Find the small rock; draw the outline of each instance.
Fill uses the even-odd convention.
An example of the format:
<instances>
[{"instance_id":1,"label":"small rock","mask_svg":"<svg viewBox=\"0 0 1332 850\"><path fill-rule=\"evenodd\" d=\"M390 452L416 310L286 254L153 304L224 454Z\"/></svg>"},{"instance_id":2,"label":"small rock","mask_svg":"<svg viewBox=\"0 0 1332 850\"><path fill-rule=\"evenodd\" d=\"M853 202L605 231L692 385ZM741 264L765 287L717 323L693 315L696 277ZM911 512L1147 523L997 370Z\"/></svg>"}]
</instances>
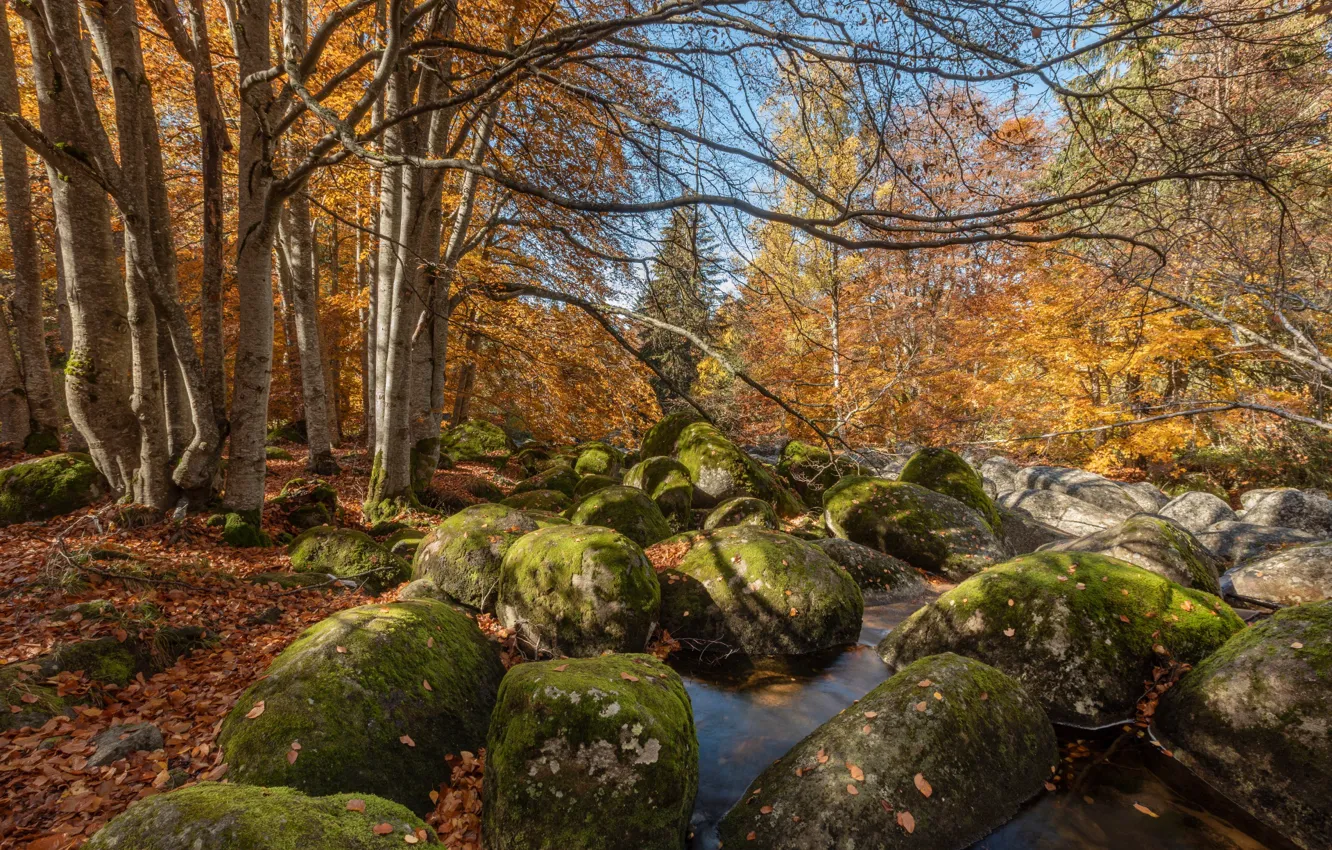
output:
<instances>
[{"instance_id":1,"label":"small rock","mask_svg":"<svg viewBox=\"0 0 1332 850\"><path fill-rule=\"evenodd\" d=\"M95 751L86 764L88 768L96 768L111 764L137 751L155 751L163 748L164 742L161 732L156 726L150 723L114 725L93 738Z\"/></svg>"}]
</instances>

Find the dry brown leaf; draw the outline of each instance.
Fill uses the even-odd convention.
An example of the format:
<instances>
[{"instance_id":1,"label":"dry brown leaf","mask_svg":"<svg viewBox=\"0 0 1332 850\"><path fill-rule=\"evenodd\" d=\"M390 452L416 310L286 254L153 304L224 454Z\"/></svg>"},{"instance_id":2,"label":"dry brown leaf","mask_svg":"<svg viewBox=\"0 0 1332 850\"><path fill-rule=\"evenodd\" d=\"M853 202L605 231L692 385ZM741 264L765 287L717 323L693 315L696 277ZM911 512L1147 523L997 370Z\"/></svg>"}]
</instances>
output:
<instances>
[{"instance_id":1,"label":"dry brown leaf","mask_svg":"<svg viewBox=\"0 0 1332 850\"><path fill-rule=\"evenodd\" d=\"M855 764L847 763L847 767L852 779L858 782L860 781L864 781L864 774L862 769Z\"/></svg>"},{"instance_id":2,"label":"dry brown leaf","mask_svg":"<svg viewBox=\"0 0 1332 850\"><path fill-rule=\"evenodd\" d=\"M366 804L363 799L356 798L347 801L346 806L346 810L354 812L365 812Z\"/></svg>"},{"instance_id":3,"label":"dry brown leaf","mask_svg":"<svg viewBox=\"0 0 1332 850\"><path fill-rule=\"evenodd\" d=\"M626 671L621 671L620 676L621 679L632 682L637 682L639 681L638 677L634 676Z\"/></svg>"},{"instance_id":4,"label":"dry brown leaf","mask_svg":"<svg viewBox=\"0 0 1332 850\"><path fill-rule=\"evenodd\" d=\"M405 734L399 737L400 742L410 747L415 747L414 741L409 735Z\"/></svg>"},{"instance_id":5,"label":"dry brown leaf","mask_svg":"<svg viewBox=\"0 0 1332 850\"><path fill-rule=\"evenodd\" d=\"M1011 638L1015 635L1015 628L1008 628L1003 631L1004 635Z\"/></svg>"},{"instance_id":6,"label":"dry brown leaf","mask_svg":"<svg viewBox=\"0 0 1332 850\"><path fill-rule=\"evenodd\" d=\"M380 835L385 835L393 833L393 826L389 823L383 822L375 825L373 828L373 833Z\"/></svg>"},{"instance_id":7,"label":"dry brown leaf","mask_svg":"<svg viewBox=\"0 0 1332 850\"><path fill-rule=\"evenodd\" d=\"M897 824L909 834L913 833L915 828L915 823L914 818L909 811L902 811L897 813L896 818Z\"/></svg>"},{"instance_id":8,"label":"dry brown leaf","mask_svg":"<svg viewBox=\"0 0 1332 850\"><path fill-rule=\"evenodd\" d=\"M859 795L859 791L856 786L852 784L848 784L846 787L847 793L853 796Z\"/></svg>"},{"instance_id":9,"label":"dry brown leaf","mask_svg":"<svg viewBox=\"0 0 1332 850\"><path fill-rule=\"evenodd\" d=\"M261 700L255 703L255 704L245 715L247 719L254 719L262 715L265 709L265 702Z\"/></svg>"},{"instance_id":10,"label":"dry brown leaf","mask_svg":"<svg viewBox=\"0 0 1332 850\"><path fill-rule=\"evenodd\" d=\"M1144 805L1135 802L1134 807L1136 810L1153 818L1159 818L1159 815Z\"/></svg>"},{"instance_id":11,"label":"dry brown leaf","mask_svg":"<svg viewBox=\"0 0 1332 850\"><path fill-rule=\"evenodd\" d=\"M931 796L933 792L932 786L925 778L922 773L917 773L913 779L915 785L921 794L927 798Z\"/></svg>"}]
</instances>

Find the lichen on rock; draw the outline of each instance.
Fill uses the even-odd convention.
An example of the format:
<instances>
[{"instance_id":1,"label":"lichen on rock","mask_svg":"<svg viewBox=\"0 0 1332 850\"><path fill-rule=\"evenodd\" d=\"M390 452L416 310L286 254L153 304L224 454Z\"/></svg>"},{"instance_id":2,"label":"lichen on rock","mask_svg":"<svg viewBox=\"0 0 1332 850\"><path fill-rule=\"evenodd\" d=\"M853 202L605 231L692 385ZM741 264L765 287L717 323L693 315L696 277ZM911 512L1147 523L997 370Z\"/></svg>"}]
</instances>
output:
<instances>
[{"instance_id":1,"label":"lichen on rock","mask_svg":"<svg viewBox=\"0 0 1332 850\"><path fill-rule=\"evenodd\" d=\"M440 436L440 451L456 463L462 461L472 461L495 462L508 457L514 450L514 445L502 428L495 424L479 420L468 420L448 429Z\"/></svg>"},{"instance_id":2,"label":"lichen on rock","mask_svg":"<svg viewBox=\"0 0 1332 850\"><path fill-rule=\"evenodd\" d=\"M779 483L773 474L723 435L716 427L704 422L698 422L683 428L675 444L676 458L688 470L695 487L694 502L698 507L712 507L726 500L740 496L752 496L772 503L780 516L795 516L803 511L804 506L796 496Z\"/></svg>"},{"instance_id":3,"label":"lichen on rock","mask_svg":"<svg viewBox=\"0 0 1332 850\"><path fill-rule=\"evenodd\" d=\"M503 557L513 543L522 536L541 527L544 522L522 510L504 505L484 504L463 509L432 528L417 548L412 564L412 579L429 578L446 594L461 603L484 612L493 611Z\"/></svg>"},{"instance_id":4,"label":"lichen on rock","mask_svg":"<svg viewBox=\"0 0 1332 850\"><path fill-rule=\"evenodd\" d=\"M626 472L623 482L625 486L637 487L645 491L654 500L674 530L683 530L689 522L694 488L688 469L672 457L654 456L641 461Z\"/></svg>"}]
</instances>

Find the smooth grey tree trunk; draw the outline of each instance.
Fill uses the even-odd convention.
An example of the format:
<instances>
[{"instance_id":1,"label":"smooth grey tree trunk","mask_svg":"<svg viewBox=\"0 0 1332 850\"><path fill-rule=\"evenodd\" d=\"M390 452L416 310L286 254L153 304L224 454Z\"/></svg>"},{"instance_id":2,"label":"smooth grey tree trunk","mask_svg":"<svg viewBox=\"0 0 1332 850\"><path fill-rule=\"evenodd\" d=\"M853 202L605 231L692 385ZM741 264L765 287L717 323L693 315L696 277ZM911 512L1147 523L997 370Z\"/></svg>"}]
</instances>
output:
<instances>
[{"instance_id":1,"label":"smooth grey tree trunk","mask_svg":"<svg viewBox=\"0 0 1332 850\"><path fill-rule=\"evenodd\" d=\"M29 412L22 378L12 345L10 324L4 309L0 306L0 442L22 444L29 434Z\"/></svg>"},{"instance_id":2,"label":"smooth grey tree trunk","mask_svg":"<svg viewBox=\"0 0 1332 850\"><path fill-rule=\"evenodd\" d=\"M312 232L308 199L302 192L288 199L280 228L281 245L288 271L294 323L299 360L308 449L307 470L319 474L336 474L338 466L332 455L328 413L328 402L319 332Z\"/></svg>"}]
</instances>

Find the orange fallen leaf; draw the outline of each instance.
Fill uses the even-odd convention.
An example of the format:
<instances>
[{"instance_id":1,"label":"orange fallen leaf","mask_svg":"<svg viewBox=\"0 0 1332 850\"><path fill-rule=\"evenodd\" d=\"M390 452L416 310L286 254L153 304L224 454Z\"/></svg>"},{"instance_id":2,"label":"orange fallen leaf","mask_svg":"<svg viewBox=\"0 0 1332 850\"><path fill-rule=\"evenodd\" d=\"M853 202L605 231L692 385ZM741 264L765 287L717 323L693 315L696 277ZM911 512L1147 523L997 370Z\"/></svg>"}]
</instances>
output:
<instances>
[{"instance_id":1,"label":"orange fallen leaf","mask_svg":"<svg viewBox=\"0 0 1332 850\"><path fill-rule=\"evenodd\" d=\"M1052 792L1057 790L1055 785L1049 781L1045 781L1043 784L1046 790Z\"/></svg>"},{"instance_id":2,"label":"orange fallen leaf","mask_svg":"<svg viewBox=\"0 0 1332 850\"><path fill-rule=\"evenodd\" d=\"M1004 635L1011 638L1015 635L1015 628L1009 628L1004 630Z\"/></svg>"},{"instance_id":3,"label":"orange fallen leaf","mask_svg":"<svg viewBox=\"0 0 1332 850\"><path fill-rule=\"evenodd\" d=\"M568 663L562 664L553 669L557 672L564 672L568 667Z\"/></svg>"},{"instance_id":4,"label":"orange fallen leaf","mask_svg":"<svg viewBox=\"0 0 1332 850\"><path fill-rule=\"evenodd\" d=\"M405 734L399 737L400 742L410 747L415 747L414 741L409 735Z\"/></svg>"},{"instance_id":5,"label":"orange fallen leaf","mask_svg":"<svg viewBox=\"0 0 1332 850\"><path fill-rule=\"evenodd\" d=\"M632 682L636 682L639 681L638 677L631 674L626 671L621 671L620 676L621 679Z\"/></svg>"},{"instance_id":6,"label":"orange fallen leaf","mask_svg":"<svg viewBox=\"0 0 1332 850\"><path fill-rule=\"evenodd\" d=\"M1293 649L1299 649L1303 648L1304 644L1298 641L1290 643L1290 647Z\"/></svg>"},{"instance_id":7,"label":"orange fallen leaf","mask_svg":"<svg viewBox=\"0 0 1332 850\"><path fill-rule=\"evenodd\" d=\"M409 833L404 835L403 839L405 843L414 845L418 843L419 840L415 834Z\"/></svg>"},{"instance_id":8,"label":"orange fallen leaf","mask_svg":"<svg viewBox=\"0 0 1332 850\"><path fill-rule=\"evenodd\" d=\"M932 786L925 778L922 773L917 773L913 780L915 785L921 794L927 798L931 796L933 792Z\"/></svg>"},{"instance_id":9,"label":"orange fallen leaf","mask_svg":"<svg viewBox=\"0 0 1332 850\"><path fill-rule=\"evenodd\" d=\"M854 784L848 784L846 787L847 793L853 796L859 795L859 791Z\"/></svg>"},{"instance_id":10,"label":"orange fallen leaf","mask_svg":"<svg viewBox=\"0 0 1332 850\"><path fill-rule=\"evenodd\" d=\"M760 814L770 814L772 811L772 806L766 805L760 808Z\"/></svg>"},{"instance_id":11,"label":"orange fallen leaf","mask_svg":"<svg viewBox=\"0 0 1332 850\"><path fill-rule=\"evenodd\" d=\"M427 644L427 648L433 648L434 644L434 640L432 636L428 637Z\"/></svg>"},{"instance_id":12,"label":"orange fallen leaf","mask_svg":"<svg viewBox=\"0 0 1332 850\"><path fill-rule=\"evenodd\" d=\"M1136 810L1153 818L1159 818L1159 815L1144 805L1135 802L1134 807Z\"/></svg>"},{"instance_id":13,"label":"orange fallen leaf","mask_svg":"<svg viewBox=\"0 0 1332 850\"><path fill-rule=\"evenodd\" d=\"M392 825L386 822L385 822L374 825L373 832L379 835L386 835L392 833L393 829Z\"/></svg>"},{"instance_id":14,"label":"orange fallen leaf","mask_svg":"<svg viewBox=\"0 0 1332 850\"><path fill-rule=\"evenodd\" d=\"M923 688L928 687L932 684L931 680L927 678L922 680L917 683L917 686Z\"/></svg>"},{"instance_id":15,"label":"orange fallen leaf","mask_svg":"<svg viewBox=\"0 0 1332 850\"><path fill-rule=\"evenodd\" d=\"M876 711L867 711L863 713L863 716L869 719L872 719L878 716Z\"/></svg>"},{"instance_id":16,"label":"orange fallen leaf","mask_svg":"<svg viewBox=\"0 0 1332 850\"><path fill-rule=\"evenodd\" d=\"M429 680L423 680L423 689L429 692L433 691L433 689L428 681Z\"/></svg>"},{"instance_id":17,"label":"orange fallen leaf","mask_svg":"<svg viewBox=\"0 0 1332 850\"><path fill-rule=\"evenodd\" d=\"M896 818L896 823L909 834L914 833L915 823L914 818L909 811L902 811L897 813Z\"/></svg>"},{"instance_id":18,"label":"orange fallen leaf","mask_svg":"<svg viewBox=\"0 0 1332 850\"><path fill-rule=\"evenodd\" d=\"M262 715L265 709L265 702L261 700L256 703L245 715L247 719L254 719Z\"/></svg>"},{"instance_id":19,"label":"orange fallen leaf","mask_svg":"<svg viewBox=\"0 0 1332 850\"><path fill-rule=\"evenodd\" d=\"M752 831L747 834L746 839L750 841L756 840L757 836L756 833Z\"/></svg>"},{"instance_id":20,"label":"orange fallen leaf","mask_svg":"<svg viewBox=\"0 0 1332 850\"><path fill-rule=\"evenodd\" d=\"M916 703L914 707L917 712L923 712L927 709L927 704L924 700L920 702Z\"/></svg>"},{"instance_id":21,"label":"orange fallen leaf","mask_svg":"<svg viewBox=\"0 0 1332 850\"><path fill-rule=\"evenodd\" d=\"M346 801L346 810L354 812L364 812L366 805L364 800L357 798Z\"/></svg>"},{"instance_id":22,"label":"orange fallen leaf","mask_svg":"<svg viewBox=\"0 0 1332 850\"><path fill-rule=\"evenodd\" d=\"M829 757L826 753L824 749L820 749L817 754L817 761L822 764L826 763L829 759Z\"/></svg>"},{"instance_id":23,"label":"orange fallen leaf","mask_svg":"<svg viewBox=\"0 0 1332 850\"><path fill-rule=\"evenodd\" d=\"M347 651L346 647L340 645L335 647L337 653L341 654L345 654Z\"/></svg>"},{"instance_id":24,"label":"orange fallen leaf","mask_svg":"<svg viewBox=\"0 0 1332 850\"><path fill-rule=\"evenodd\" d=\"M854 780L859 782L864 780L864 775L863 770L856 765L848 762L847 767L851 776Z\"/></svg>"},{"instance_id":25,"label":"orange fallen leaf","mask_svg":"<svg viewBox=\"0 0 1332 850\"><path fill-rule=\"evenodd\" d=\"M300 753L296 750L289 750L286 755L286 758L289 764L294 764L298 757Z\"/></svg>"}]
</instances>

